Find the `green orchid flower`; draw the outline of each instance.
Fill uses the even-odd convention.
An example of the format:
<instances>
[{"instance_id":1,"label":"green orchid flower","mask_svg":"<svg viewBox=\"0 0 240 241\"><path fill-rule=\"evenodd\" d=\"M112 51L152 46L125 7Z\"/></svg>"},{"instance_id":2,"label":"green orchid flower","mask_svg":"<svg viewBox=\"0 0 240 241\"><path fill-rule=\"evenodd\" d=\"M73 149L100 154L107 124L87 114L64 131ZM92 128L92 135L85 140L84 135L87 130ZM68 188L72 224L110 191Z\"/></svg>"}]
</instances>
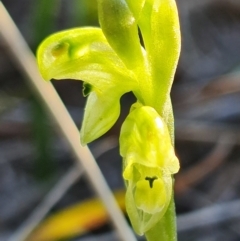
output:
<instances>
[{"instance_id":1,"label":"green orchid flower","mask_svg":"<svg viewBox=\"0 0 240 241\"><path fill-rule=\"evenodd\" d=\"M48 80L53 79L74 79L81 80L85 82L84 94L88 96L81 132L81 140L83 144L88 143L92 141L108 131L118 118L120 110L120 105L119 101L121 96L125 93L134 89L137 84L133 73L129 70L126 67L116 53L112 50L100 28L78 28L57 33L47 38L41 45L38 50L38 65L44 79Z\"/></svg>"},{"instance_id":2,"label":"green orchid flower","mask_svg":"<svg viewBox=\"0 0 240 241\"><path fill-rule=\"evenodd\" d=\"M179 168L179 163L177 157L175 156L174 149L171 143L171 139L166 125L154 108L147 106L142 106L140 107L134 107L122 125L120 137L120 153L124 160L123 176L126 182L127 189L126 196L126 207L133 226L136 232L141 235L147 231L157 223L163 216L169 204L172 194L172 174L178 172Z\"/></svg>"},{"instance_id":3,"label":"green orchid flower","mask_svg":"<svg viewBox=\"0 0 240 241\"><path fill-rule=\"evenodd\" d=\"M127 186L126 199L127 211L135 231L139 234L146 233L147 238L156 237L160 231L155 228L162 219L171 220L165 217L168 212L172 196L173 182L172 175L178 171L179 163L174 153L173 115L170 97L170 92L180 52L180 32L178 16L175 0L97 0L98 4L100 28L95 27L77 28L56 33L44 40L38 49L37 58L40 71L44 79L76 79L84 82L83 94L87 99L82 126L80 132L82 144L86 144L96 139L108 131L116 121L120 113L120 99L123 94L132 91L137 100L123 124L120 139L120 152L124 160L123 177ZM174 216L174 209L169 212ZM170 233L175 228L170 228ZM172 236L166 234L166 238ZM165 221L163 226L169 222Z\"/></svg>"},{"instance_id":4,"label":"green orchid flower","mask_svg":"<svg viewBox=\"0 0 240 241\"><path fill-rule=\"evenodd\" d=\"M122 0L99 0L99 18L102 29L98 28L78 28L57 33L47 38L40 46L37 54L40 71L44 79L74 79L81 80L87 83L89 94L85 111L81 132L81 140L83 144L89 143L102 135L109 130L118 118L120 110L119 100L124 93L132 91L143 105L148 105L154 107L161 114L162 114L171 86L179 54L180 42L179 27L176 8L174 0L148 0L144 1ZM144 47L140 44L138 29L141 31L144 42Z\"/></svg>"}]
</instances>

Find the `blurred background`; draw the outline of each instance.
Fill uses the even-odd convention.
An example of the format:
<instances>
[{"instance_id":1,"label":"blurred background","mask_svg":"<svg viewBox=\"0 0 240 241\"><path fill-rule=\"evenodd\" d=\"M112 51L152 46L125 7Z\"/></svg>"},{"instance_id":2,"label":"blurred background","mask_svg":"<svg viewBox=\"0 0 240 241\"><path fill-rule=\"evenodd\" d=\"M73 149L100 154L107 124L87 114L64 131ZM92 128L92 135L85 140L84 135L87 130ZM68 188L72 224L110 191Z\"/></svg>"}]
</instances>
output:
<instances>
[{"instance_id":1,"label":"blurred background","mask_svg":"<svg viewBox=\"0 0 240 241\"><path fill-rule=\"evenodd\" d=\"M181 171L176 175L175 188L176 209L178 216L178 229L179 241L217 241L221 240L240 241L240 153L239 149L240 139L240 0L177 0L182 34L182 51L172 91L173 106L175 115L176 151L181 163ZM59 133L54 123L27 84L9 53L8 48L0 36L0 241L9 241L13 236L18 237L20 229L23 233L28 227L25 221L34 214L43 203L47 196L55 195L56 187L62 191L54 206L47 212L47 216L29 236L27 241L109 241L117 240L114 232L105 215L101 215L103 207L95 200L96 196L85 178L80 178L74 167L74 160L64 139ZM40 42L48 35L59 30L80 26L98 25L96 0L17 0L2 0L5 6L34 53ZM129 93L122 97L122 112L118 121L110 131L101 138L89 145L110 187L116 195L120 204L122 203L124 186L121 176L121 160L118 149L118 139L120 126L135 98ZM81 81L64 80L52 82L78 127L80 127L85 103L82 93L82 85ZM20 237L14 241L21 241Z\"/></svg>"}]
</instances>

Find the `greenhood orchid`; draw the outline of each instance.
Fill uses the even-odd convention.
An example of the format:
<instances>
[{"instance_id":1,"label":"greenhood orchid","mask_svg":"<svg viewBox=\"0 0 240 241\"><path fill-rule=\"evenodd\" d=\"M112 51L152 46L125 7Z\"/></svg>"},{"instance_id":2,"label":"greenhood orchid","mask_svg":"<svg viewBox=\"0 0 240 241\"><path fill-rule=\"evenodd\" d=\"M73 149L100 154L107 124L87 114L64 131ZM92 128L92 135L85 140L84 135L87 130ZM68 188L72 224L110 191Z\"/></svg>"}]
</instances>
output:
<instances>
[{"instance_id":1,"label":"greenhood orchid","mask_svg":"<svg viewBox=\"0 0 240 241\"><path fill-rule=\"evenodd\" d=\"M114 125L120 114L120 97L127 92L133 92L137 100L133 105L121 129L120 142L120 153L124 159L123 177L125 181L127 190L126 195L126 201L127 211L134 229L138 234L142 234L152 229L164 216L172 197L173 183L172 175L178 171L179 164L174 152L173 143L173 117L170 96L170 92L180 52L180 32L178 16L175 0L98 0L98 7L100 27L88 27L71 29L54 34L43 41L38 50L37 57L40 71L44 79L76 79L84 82L83 94L88 97L80 134L82 144L86 144L96 139L105 133Z\"/></svg>"},{"instance_id":2,"label":"greenhood orchid","mask_svg":"<svg viewBox=\"0 0 240 241\"><path fill-rule=\"evenodd\" d=\"M172 146L170 136L166 125L154 108L147 106L141 106L133 109L124 122L121 129L120 140L120 153L124 160L124 166L123 177L127 183L126 204L128 214L135 230L140 235L144 233L157 223L165 213L171 198L173 185L171 175L179 171L179 163Z\"/></svg>"}]
</instances>

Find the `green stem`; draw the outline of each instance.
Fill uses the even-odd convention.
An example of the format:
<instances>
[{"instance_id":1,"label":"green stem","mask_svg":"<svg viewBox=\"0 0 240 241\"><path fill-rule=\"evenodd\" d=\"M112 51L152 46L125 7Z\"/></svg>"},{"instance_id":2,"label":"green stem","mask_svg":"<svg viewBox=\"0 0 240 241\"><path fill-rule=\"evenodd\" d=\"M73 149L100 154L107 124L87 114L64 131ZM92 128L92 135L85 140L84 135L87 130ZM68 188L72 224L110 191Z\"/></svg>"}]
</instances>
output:
<instances>
[{"instance_id":1,"label":"green stem","mask_svg":"<svg viewBox=\"0 0 240 241\"><path fill-rule=\"evenodd\" d=\"M163 217L152 229L145 233L145 235L148 241L177 241L176 222L176 218L175 209L174 198L172 194L171 202L170 203L167 211Z\"/></svg>"},{"instance_id":2,"label":"green stem","mask_svg":"<svg viewBox=\"0 0 240 241\"><path fill-rule=\"evenodd\" d=\"M177 241L176 220L176 216L174 198L174 194L173 192L172 197L169 206L165 214L159 222L151 229L147 232L146 231L145 235L148 241ZM171 136L173 146L174 144L174 120L171 101L170 96L166 100L164 108L163 107L161 111L166 114L163 117L168 126L169 132ZM173 185L174 183L174 178L173 180Z\"/></svg>"}]
</instances>

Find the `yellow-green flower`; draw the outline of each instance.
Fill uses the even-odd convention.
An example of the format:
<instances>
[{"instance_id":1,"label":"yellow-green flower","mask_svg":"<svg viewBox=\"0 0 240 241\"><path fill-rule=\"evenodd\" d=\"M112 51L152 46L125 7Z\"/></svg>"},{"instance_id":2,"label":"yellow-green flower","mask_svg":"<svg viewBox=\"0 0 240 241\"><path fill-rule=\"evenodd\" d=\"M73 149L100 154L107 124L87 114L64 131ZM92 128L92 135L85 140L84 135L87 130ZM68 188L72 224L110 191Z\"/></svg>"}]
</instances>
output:
<instances>
[{"instance_id":1,"label":"yellow-green flower","mask_svg":"<svg viewBox=\"0 0 240 241\"><path fill-rule=\"evenodd\" d=\"M170 90L180 50L180 34L176 8L174 0L141 0L137 1L129 0L99 0L99 17L101 28L86 27L68 30L54 34L43 41L38 50L37 54L40 71L44 79L48 80L53 79L74 79L81 80L87 83L85 91L85 95L89 93L81 131L81 140L83 144L91 142L102 135L111 128L119 116L120 108L119 100L124 93L131 91L135 94L136 98L144 105L148 105L154 107L161 115ZM140 29L143 39L144 48L140 42L138 29Z\"/></svg>"},{"instance_id":2,"label":"yellow-green flower","mask_svg":"<svg viewBox=\"0 0 240 241\"><path fill-rule=\"evenodd\" d=\"M120 137L120 152L124 160L124 165L123 176L126 182L127 189L126 198L126 204L128 213L135 230L138 234L142 234L149 230L152 226L158 222L164 214L170 201L172 194L172 174L178 172L179 168L179 163L177 157L175 156L174 149L171 143L171 139L166 125L154 108L147 106L142 106L132 110L122 125Z\"/></svg>"},{"instance_id":3,"label":"yellow-green flower","mask_svg":"<svg viewBox=\"0 0 240 241\"><path fill-rule=\"evenodd\" d=\"M82 144L89 143L102 135L110 129L116 121L120 113L120 99L123 94L132 91L136 98L136 102L133 106L121 129L120 144L120 152L124 161L123 177L127 185L126 200L127 211L134 229L138 234L142 234L154 228L167 211L172 194L172 175L178 171L179 164L174 152L173 143L173 116L170 97L170 92L180 52L180 28L175 0L97 0L98 4L100 28L93 27L77 28L57 33L47 38L40 46L37 54L40 71L44 79L74 79L84 81L83 95L88 97L80 133Z\"/></svg>"},{"instance_id":4,"label":"yellow-green flower","mask_svg":"<svg viewBox=\"0 0 240 241\"><path fill-rule=\"evenodd\" d=\"M108 131L118 118L120 111L120 98L123 94L132 90L136 84L133 73L129 71L118 56L110 46L100 28L79 28L65 31L54 34L46 39L41 45L38 50L38 65L44 79L48 80L53 79L75 79L85 81L85 85L84 94L89 96L86 104L84 118L81 130L81 140L84 144L92 141Z\"/></svg>"}]
</instances>

